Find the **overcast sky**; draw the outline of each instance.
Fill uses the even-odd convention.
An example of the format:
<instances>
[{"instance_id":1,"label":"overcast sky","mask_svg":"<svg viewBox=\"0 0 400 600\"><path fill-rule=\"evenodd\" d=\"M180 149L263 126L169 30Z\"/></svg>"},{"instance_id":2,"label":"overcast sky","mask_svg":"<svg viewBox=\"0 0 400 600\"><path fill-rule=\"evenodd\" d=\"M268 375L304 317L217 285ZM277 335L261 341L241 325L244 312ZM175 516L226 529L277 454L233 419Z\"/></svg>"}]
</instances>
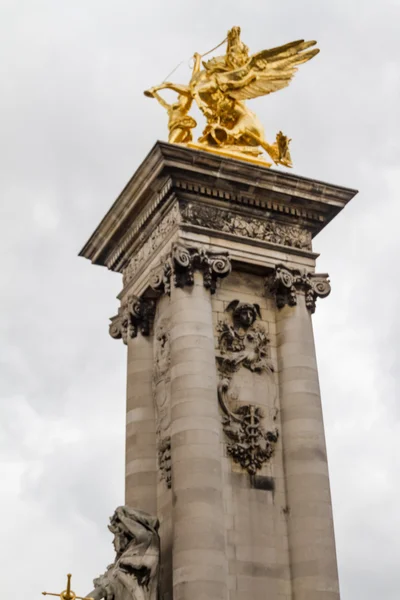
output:
<instances>
[{"instance_id":1,"label":"overcast sky","mask_svg":"<svg viewBox=\"0 0 400 600\"><path fill-rule=\"evenodd\" d=\"M91 589L91 581L114 557L106 521L117 505L123 502L125 347L108 336L108 318L115 313L122 278L76 255L157 139L166 139L166 117L158 103L144 97L143 90L162 81L181 60L185 61L170 79L187 82L188 60L195 50L203 53L220 42L232 25L242 25L242 37L253 52L301 38L317 39L322 53L300 69L292 85L284 91L252 102L271 140L280 128L292 138L292 156L297 174L359 189L361 194L315 239L315 250L321 253L317 269L330 272L333 291L328 299L319 301L314 319L330 466L342 600L399 600L400 504L399 310L400 126L400 60L399 42L400 0L281 0L200 0L0 0L0 100L1 296L0 537L1 591L6 599L40 599L40 591L62 591L67 571L73 573L74 589L83 595Z\"/></svg>"}]
</instances>

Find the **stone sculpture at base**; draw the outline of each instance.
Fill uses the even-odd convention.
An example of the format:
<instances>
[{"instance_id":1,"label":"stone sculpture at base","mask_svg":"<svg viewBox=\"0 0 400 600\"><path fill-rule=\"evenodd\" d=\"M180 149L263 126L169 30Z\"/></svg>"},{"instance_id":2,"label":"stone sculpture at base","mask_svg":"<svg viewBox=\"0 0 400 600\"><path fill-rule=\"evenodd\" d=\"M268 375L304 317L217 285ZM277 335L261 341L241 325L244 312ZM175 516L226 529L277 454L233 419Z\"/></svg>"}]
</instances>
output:
<instances>
[{"instance_id":1,"label":"stone sculpture at base","mask_svg":"<svg viewBox=\"0 0 400 600\"><path fill-rule=\"evenodd\" d=\"M114 534L114 545L116 556L114 563L109 565L105 573L93 581L95 588L88 596L96 600L157 600L158 594L158 581L160 548L158 530L159 524L158 519L144 512L125 506L117 508L110 520L109 530Z\"/></svg>"}]
</instances>

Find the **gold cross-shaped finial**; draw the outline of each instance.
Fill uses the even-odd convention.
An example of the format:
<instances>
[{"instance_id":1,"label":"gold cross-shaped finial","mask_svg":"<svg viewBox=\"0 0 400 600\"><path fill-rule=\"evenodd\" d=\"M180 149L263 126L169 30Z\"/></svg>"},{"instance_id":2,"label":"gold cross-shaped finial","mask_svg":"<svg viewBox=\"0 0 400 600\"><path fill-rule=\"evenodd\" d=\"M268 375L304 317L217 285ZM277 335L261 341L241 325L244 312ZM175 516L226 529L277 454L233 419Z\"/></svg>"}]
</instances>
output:
<instances>
[{"instance_id":1,"label":"gold cross-shaped finial","mask_svg":"<svg viewBox=\"0 0 400 600\"><path fill-rule=\"evenodd\" d=\"M42 592L43 595L49 595L58 597L62 600L85 600L83 597L76 596L75 592L71 590L71 574L67 574L67 586L66 590L65 590L60 593L56 593ZM86 598L86 600L94 600L93 599L93 598Z\"/></svg>"}]
</instances>

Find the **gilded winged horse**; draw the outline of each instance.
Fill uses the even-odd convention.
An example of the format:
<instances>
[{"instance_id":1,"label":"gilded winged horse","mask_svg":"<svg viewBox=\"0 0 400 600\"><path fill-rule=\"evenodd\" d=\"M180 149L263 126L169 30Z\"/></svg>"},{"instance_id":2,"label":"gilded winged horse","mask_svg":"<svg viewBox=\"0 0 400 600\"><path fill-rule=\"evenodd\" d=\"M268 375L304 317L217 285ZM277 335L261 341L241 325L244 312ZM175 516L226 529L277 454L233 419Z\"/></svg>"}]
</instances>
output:
<instances>
[{"instance_id":1,"label":"gilded winged horse","mask_svg":"<svg viewBox=\"0 0 400 600\"><path fill-rule=\"evenodd\" d=\"M319 52L317 48L309 49L317 42L300 40L275 48L249 55L249 48L240 40L240 27L233 27L227 34L227 49L225 55L203 62L201 54L195 53L192 74L188 86L167 82L146 91L145 95L156 98L169 112L170 142L184 143L212 151L218 151L236 156L256 159L265 150L276 164L292 166L289 150L289 139L279 132L274 143L270 144L266 141L262 125L255 114L246 107L245 101L277 91L289 85L299 65L309 60ZM198 124L188 113L194 100L206 118L207 123L197 145L192 143L192 129ZM178 102L168 105L159 94L162 89L170 89L178 94Z\"/></svg>"}]
</instances>

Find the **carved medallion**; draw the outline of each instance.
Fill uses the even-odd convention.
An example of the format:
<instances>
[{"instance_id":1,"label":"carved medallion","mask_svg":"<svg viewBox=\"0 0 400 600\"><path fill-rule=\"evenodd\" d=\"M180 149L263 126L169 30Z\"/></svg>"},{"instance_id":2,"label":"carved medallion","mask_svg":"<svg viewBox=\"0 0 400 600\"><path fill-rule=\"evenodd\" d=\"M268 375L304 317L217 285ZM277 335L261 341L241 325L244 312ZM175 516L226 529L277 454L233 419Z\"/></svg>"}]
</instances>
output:
<instances>
[{"instance_id":1,"label":"carved medallion","mask_svg":"<svg viewBox=\"0 0 400 600\"><path fill-rule=\"evenodd\" d=\"M217 329L219 334L218 343L220 354L217 358L218 367L221 377L218 387L218 397L220 406L224 414L222 422L224 433L230 441L227 445L227 450L232 459L251 475L255 474L273 455L275 444L278 439L278 430L266 431L262 425L263 413L260 407L249 404L232 407L239 399L232 390L232 376L243 367L257 375L264 373L270 374L275 370L268 356L268 348L269 340L263 326L254 322L260 316L260 308L258 304L243 303L238 300L233 300L226 309L232 316L232 321L218 322Z\"/></svg>"}]
</instances>

